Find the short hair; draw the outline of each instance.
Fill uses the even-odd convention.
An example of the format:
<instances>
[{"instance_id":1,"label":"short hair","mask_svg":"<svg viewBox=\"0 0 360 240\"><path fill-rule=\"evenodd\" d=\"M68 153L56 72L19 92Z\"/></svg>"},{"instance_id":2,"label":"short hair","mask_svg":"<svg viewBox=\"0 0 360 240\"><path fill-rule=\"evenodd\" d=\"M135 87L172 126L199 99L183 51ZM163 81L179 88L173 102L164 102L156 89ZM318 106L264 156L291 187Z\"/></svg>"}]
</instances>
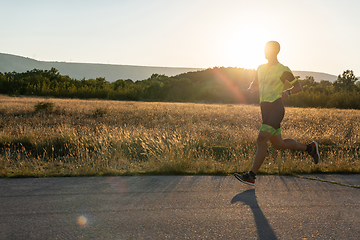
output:
<instances>
[{"instance_id":1,"label":"short hair","mask_svg":"<svg viewBox=\"0 0 360 240\"><path fill-rule=\"evenodd\" d=\"M278 54L280 51L280 44L276 41L268 41L265 46L265 48L270 50L271 49L274 53Z\"/></svg>"}]
</instances>

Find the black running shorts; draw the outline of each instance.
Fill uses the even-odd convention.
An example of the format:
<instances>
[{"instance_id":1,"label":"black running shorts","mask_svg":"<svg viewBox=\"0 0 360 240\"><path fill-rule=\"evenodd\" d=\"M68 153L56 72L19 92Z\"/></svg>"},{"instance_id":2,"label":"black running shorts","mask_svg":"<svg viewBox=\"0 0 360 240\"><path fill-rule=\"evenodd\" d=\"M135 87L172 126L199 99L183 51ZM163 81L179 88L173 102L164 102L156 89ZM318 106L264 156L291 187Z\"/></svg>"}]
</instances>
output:
<instances>
[{"instance_id":1,"label":"black running shorts","mask_svg":"<svg viewBox=\"0 0 360 240\"><path fill-rule=\"evenodd\" d=\"M283 103L281 97L273 102L261 102L260 106L261 108L262 119L263 123L260 129L260 131L265 131L271 133L273 136L281 134L281 131L280 124L284 117L285 111Z\"/></svg>"}]
</instances>

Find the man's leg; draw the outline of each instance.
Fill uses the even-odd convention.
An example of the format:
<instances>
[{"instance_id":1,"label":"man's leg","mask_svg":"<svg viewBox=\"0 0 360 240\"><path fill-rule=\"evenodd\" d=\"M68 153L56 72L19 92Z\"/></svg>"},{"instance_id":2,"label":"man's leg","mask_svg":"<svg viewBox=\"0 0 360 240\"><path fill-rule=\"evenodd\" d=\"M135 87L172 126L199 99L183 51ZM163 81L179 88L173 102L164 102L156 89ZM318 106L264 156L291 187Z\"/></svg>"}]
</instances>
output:
<instances>
[{"instance_id":1,"label":"man's leg","mask_svg":"<svg viewBox=\"0 0 360 240\"><path fill-rule=\"evenodd\" d=\"M316 164L320 161L320 156L318 148L318 143L315 141L307 145L303 143L296 141L297 140L286 138L288 139L282 139L281 134L270 137L270 140L273 145L276 149L281 149L300 150L306 150L313 159L314 163Z\"/></svg>"},{"instance_id":2,"label":"man's leg","mask_svg":"<svg viewBox=\"0 0 360 240\"><path fill-rule=\"evenodd\" d=\"M263 162L266 156L267 150L267 143L270 138L271 138L272 134L272 133L264 131L260 131L260 132L257 139L257 148L251 171L243 174L239 174L235 173L234 176L240 181L247 184L254 186L255 184L256 174ZM275 131L275 129L272 130Z\"/></svg>"},{"instance_id":3,"label":"man's leg","mask_svg":"<svg viewBox=\"0 0 360 240\"><path fill-rule=\"evenodd\" d=\"M272 135L271 133L263 131L260 131L260 132L257 139L257 148L253 164L251 171L256 174L263 162L266 156L267 150L267 143L270 138L271 140Z\"/></svg>"},{"instance_id":4,"label":"man's leg","mask_svg":"<svg viewBox=\"0 0 360 240\"><path fill-rule=\"evenodd\" d=\"M278 135L270 137L270 141L272 144L276 149L281 149L300 150L307 150L307 145L303 143L297 141L293 139L288 138L283 140L281 134Z\"/></svg>"}]
</instances>

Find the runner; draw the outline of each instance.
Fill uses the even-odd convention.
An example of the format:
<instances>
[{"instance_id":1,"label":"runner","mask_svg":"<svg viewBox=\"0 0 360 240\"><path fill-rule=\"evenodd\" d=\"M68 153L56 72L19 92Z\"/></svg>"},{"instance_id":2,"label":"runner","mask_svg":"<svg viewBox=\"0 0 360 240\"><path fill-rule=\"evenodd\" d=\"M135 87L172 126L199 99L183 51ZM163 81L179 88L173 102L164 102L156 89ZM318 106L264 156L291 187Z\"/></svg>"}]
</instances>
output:
<instances>
[{"instance_id":1,"label":"runner","mask_svg":"<svg viewBox=\"0 0 360 240\"><path fill-rule=\"evenodd\" d=\"M315 164L319 163L320 157L316 140L307 145L290 138L282 139L280 124L283 119L285 111L282 99L285 99L292 94L298 93L302 90L302 86L298 80L293 74L289 68L279 63L277 56L280 50L280 44L275 41L269 41L265 47L265 57L269 63L258 66L256 75L247 92L251 93L259 89L260 99L260 103L262 118L262 123L257 140L257 148L252 168L249 172L242 174L234 174L235 177L242 182L254 186L255 184L256 175L266 156L267 150L267 143L269 140L276 149L286 149L307 151L312 158ZM293 86L291 89L283 91L285 81L290 82Z\"/></svg>"}]
</instances>

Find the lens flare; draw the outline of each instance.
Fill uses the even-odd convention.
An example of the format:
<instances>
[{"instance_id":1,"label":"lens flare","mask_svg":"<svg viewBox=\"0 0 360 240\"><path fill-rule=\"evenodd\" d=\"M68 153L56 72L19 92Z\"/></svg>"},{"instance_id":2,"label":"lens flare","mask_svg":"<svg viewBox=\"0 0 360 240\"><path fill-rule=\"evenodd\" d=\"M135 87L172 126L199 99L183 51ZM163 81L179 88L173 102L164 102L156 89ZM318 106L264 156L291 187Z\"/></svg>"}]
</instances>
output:
<instances>
[{"instance_id":1,"label":"lens flare","mask_svg":"<svg viewBox=\"0 0 360 240\"><path fill-rule=\"evenodd\" d=\"M88 220L87 219L85 216L79 216L77 220L77 224L80 226L85 226L86 225Z\"/></svg>"},{"instance_id":2,"label":"lens flare","mask_svg":"<svg viewBox=\"0 0 360 240\"><path fill-rule=\"evenodd\" d=\"M236 84L223 72L221 68L214 68L213 70L220 80L222 85L223 85L228 89L229 89L232 95L233 99L236 103L247 103L247 99Z\"/></svg>"}]
</instances>

